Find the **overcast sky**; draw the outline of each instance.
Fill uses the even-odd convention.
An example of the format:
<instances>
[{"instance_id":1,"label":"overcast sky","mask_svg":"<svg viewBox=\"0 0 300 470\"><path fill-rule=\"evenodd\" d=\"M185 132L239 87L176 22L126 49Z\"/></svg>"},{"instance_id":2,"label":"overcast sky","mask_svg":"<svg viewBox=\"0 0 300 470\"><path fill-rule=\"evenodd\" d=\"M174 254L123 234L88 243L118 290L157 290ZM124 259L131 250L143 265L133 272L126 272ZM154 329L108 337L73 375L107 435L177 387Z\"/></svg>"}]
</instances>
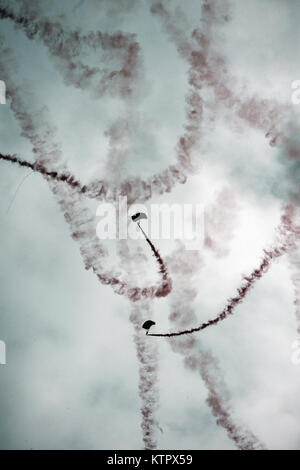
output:
<instances>
[{"instance_id":1,"label":"overcast sky","mask_svg":"<svg viewBox=\"0 0 300 470\"><path fill-rule=\"evenodd\" d=\"M110 287L102 285L92 271L85 271L78 245L72 238L62 213L46 181L38 174L28 176L10 205L20 181L29 171L1 161L0 168L0 233L1 279L0 339L6 342L7 364L0 367L0 449L138 449L143 447L140 425L140 399L138 395L138 367L130 317L132 306L124 296L116 295ZM6 70L13 70L18 89L30 108L45 107L50 124L55 127L55 139L61 146L63 158L73 173L84 182L103 175L118 182L126 176L148 177L172 163L175 158L175 146L185 121L185 97L188 91L188 65L179 54L158 17L150 13L150 2L143 0L4 1L0 5L16 9L27 3L37 7L39 16L57 20L68 30L134 33L141 49L140 75L134 96L126 101L107 93L99 99L67 83L58 64L41 41L30 39L8 19L0 21L2 47L8 47L12 58ZM199 266L193 277L193 286L198 292L193 304L197 317L195 326L217 314L239 285L242 277L259 264L262 250L273 243L275 230L280 220L282 203L288 201L292 182L291 174L299 171L299 165L288 166L282 149L270 146L263 133L235 120L228 111L217 110L216 122L205 121L203 137L195 153L199 156L199 171L166 195L156 196L147 203L199 203L225 224L215 228L216 248L201 250ZM198 334L197 340L218 359L227 387L233 414L238 422L251 430L270 449L300 449L300 367L291 362L292 344L297 338L294 297L289 258L285 256L274 263L231 318ZM228 62L235 89L292 106L295 120L299 118L300 108L291 104L291 82L300 78L300 59L298 54L300 5L298 1L262 0L232 0L230 21L220 29L217 45ZM216 420L206 402L207 391L199 375L184 367L183 360L164 339L150 338L158 342L160 395L157 436L158 446L163 449L236 449L235 445ZM22 158L34 161L31 145L23 136L9 102L0 106L0 152L4 154L18 153ZM162 3L172 12L180 4L184 15L178 17L179 24L184 20L188 34L200 24L201 0L184 2L170 0ZM123 159L110 160L108 130L117 121L128 123ZM168 315L171 303L180 293L180 288L168 298L153 300L152 309L157 331L170 329ZM147 245L140 240L137 244L147 258L146 280L152 283L157 278L156 267ZM117 242L108 242L106 265L126 273L117 252ZM94 66L111 65L115 59L107 53L87 55L86 62ZM156 240L161 256L168 257L176 243ZM134 263L126 276L135 280ZM90 208L96 214L96 203Z\"/></svg>"}]
</instances>

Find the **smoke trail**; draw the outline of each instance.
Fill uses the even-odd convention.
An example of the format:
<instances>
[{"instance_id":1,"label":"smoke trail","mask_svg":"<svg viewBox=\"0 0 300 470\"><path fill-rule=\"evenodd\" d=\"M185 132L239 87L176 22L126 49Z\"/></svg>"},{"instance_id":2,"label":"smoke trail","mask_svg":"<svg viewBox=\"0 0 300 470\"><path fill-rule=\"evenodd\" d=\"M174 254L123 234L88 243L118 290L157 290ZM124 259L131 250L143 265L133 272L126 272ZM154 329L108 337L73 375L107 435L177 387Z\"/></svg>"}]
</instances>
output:
<instances>
[{"instance_id":1,"label":"smoke trail","mask_svg":"<svg viewBox=\"0 0 300 470\"><path fill-rule=\"evenodd\" d=\"M72 188L79 189L82 194L86 193L85 187L72 175L68 172L59 173L58 171L49 171L43 164L38 162L32 163L23 159L16 155L5 155L0 153L0 159L11 163L15 163L20 166L31 169L34 172L40 173L43 176L59 182L64 182L71 186Z\"/></svg>"},{"instance_id":2,"label":"smoke trail","mask_svg":"<svg viewBox=\"0 0 300 470\"><path fill-rule=\"evenodd\" d=\"M270 145L273 146L279 142L282 136L281 128L286 114L288 110L288 106L280 104L274 100L262 99L255 95L246 95L246 91L243 92L244 99L240 91L235 91L234 88L236 81L235 77L230 75L230 68L224 55L212 47L209 57L209 62L206 61L205 74L207 81L207 85L214 93L214 103L215 113L222 106L230 110L230 118L234 115L243 120L251 127L261 130L265 133L265 137L270 139ZM230 7L229 2L219 2L219 0L205 1L202 8L202 18L205 24L210 24L213 20L219 24L226 24L230 19ZM196 29L193 35L195 41L202 45L207 41L215 41L214 36L206 33L205 38L200 29ZM199 83L203 78L203 74L200 67L195 74L195 80ZM198 62L201 68L202 57L199 57Z\"/></svg>"},{"instance_id":3,"label":"smoke trail","mask_svg":"<svg viewBox=\"0 0 300 470\"><path fill-rule=\"evenodd\" d=\"M119 196L126 196L129 205L133 204L136 200L144 201L151 198L156 191L153 190L151 182L147 183L137 178L130 178L122 182L118 186L103 179L94 181L88 184L82 184L77 178L64 168L60 170L51 170L39 161L34 164L23 159L16 155L8 155L0 154L0 160L18 164L19 166L28 168L40 173L44 176L68 184L82 194L92 199L100 200L104 200L108 202L115 202ZM159 194L163 194L163 190L159 189L162 182L161 176L157 175L151 178L154 186ZM182 182L180 174L177 169L174 174L178 175L178 181ZM169 185L168 191L171 190L171 185ZM37 153L35 149L33 150Z\"/></svg>"},{"instance_id":4,"label":"smoke trail","mask_svg":"<svg viewBox=\"0 0 300 470\"><path fill-rule=\"evenodd\" d=\"M156 448L156 439L155 432L159 426L157 412L159 405L158 372L158 352L157 345L150 345L146 340L141 324L152 315L152 303L148 300L144 299L131 305L131 310L130 321L134 328L134 339L139 369L139 395L141 399L141 426L143 434L143 439L145 448L150 449ZM120 267L126 267L128 271L129 282L131 283L138 277L145 277L144 264L145 257L142 248L130 245L127 240L120 240L118 244L118 251L120 262Z\"/></svg>"},{"instance_id":5,"label":"smoke trail","mask_svg":"<svg viewBox=\"0 0 300 470\"><path fill-rule=\"evenodd\" d=\"M241 303L257 281L268 271L273 261L278 258L287 253L295 247L295 241L296 229L293 223L293 218L295 215L295 207L290 205L286 207L281 219L281 223L277 230L281 238L281 242L277 246L270 250L263 250L264 255L258 268L254 269L248 276L244 276L243 280L246 281L242 286L237 289L238 294L234 297L230 298L227 304L219 315L213 319L203 323L198 327L170 333L152 334L148 334L148 336L171 337L190 334L201 331L222 321L232 314L236 307Z\"/></svg>"},{"instance_id":6,"label":"smoke trail","mask_svg":"<svg viewBox=\"0 0 300 470\"><path fill-rule=\"evenodd\" d=\"M204 2L203 7L202 27L207 29L205 35L195 30L192 35L197 47L192 46L180 31L178 38L172 29L169 15L160 3L154 5L151 10L154 14L159 14L166 20L168 31L172 33L172 39L176 41L179 52L190 63L189 80L191 90L186 98L187 110L187 121L184 127L185 131L178 141L176 148L176 162L160 172L144 180L138 177L134 178L128 178L116 187L105 181L97 179L84 187L84 192L93 198L114 201L119 196L127 196L130 205L137 200L141 202L150 199L152 195L170 192L175 184L184 184L189 174L196 173L198 164L194 161L193 154L202 136L201 127L204 118L203 111L203 101L198 91L210 83L213 77L218 75L221 61L212 55L214 34L207 33L213 25L217 26L228 20L227 7L215 1L210 3ZM66 68L60 68L65 81L83 89L90 89L90 80L75 80L67 74L66 70L74 72L79 68L81 74L82 65L78 58L90 49L105 48L111 51L115 48L130 48L130 41L118 41L111 38L104 40L100 32L83 36L76 32L71 33L64 31L61 25L57 22L55 24L43 19L38 19L37 13L33 11L30 3L30 9L26 3L19 14L14 13L9 7L0 9L0 18L9 18L22 28L30 39L36 37L40 38L48 48L52 56L59 57L64 63ZM136 70L141 68L141 61L128 59L128 67ZM97 76L88 68L84 68L88 76ZM131 74L125 74L132 82L134 78ZM139 44L134 42L137 49ZM123 98L127 95L121 94ZM77 188L81 190L79 184Z\"/></svg>"},{"instance_id":7,"label":"smoke trail","mask_svg":"<svg viewBox=\"0 0 300 470\"><path fill-rule=\"evenodd\" d=\"M228 1L212 0L205 0L202 5L201 12L201 28L196 28L192 34L192 42L187 37L184 24L180 25L180 18L167 12L162 3L158 2L153 5L152 12L159 15L162 19L169 36L175 42L179 54L191 64L189 83L197 90L206 87L213 91L213 97L211 97L210 102L205 104L211 111L210 119L213 120L222 106L230 111L229 119L232 120L233 116L245 122L251 127L263 131L271 146L279 145L283 143L287 144L288 138L284 136L283 129L290 107L277 102L273 99L262 99L257 95L252 95L244 90L242 96L240 90L235 91L234 86L237 82L236 78L230 75L230 69L225 55L220 53L221 42L216 28L227 24L230 19L230 5ZM184 13L180 12L181 18ZM193 41L197 46L193 45Z\"/></svg>"},{"instance_id":8,"label":"smoke trail","mask_svg":"<svg viewBox=\"0 0 300 470\"><path fill-rule=\"evenodd\" d=\"M201 10L201 28L195 28L190 36L186 33L186 25L187 21L182 11L175 10L174 12L167 11L162 2L154 2L151 9L152 13L159 16L170 39L176 46L178 53L190 66L188 74L189 84L191 87L190 97L195 97L200 102L205 104L206 112L210 111L209 121L214 120L217 106L217 102L213 101L213 96L209 101L200 99L199 91L208 88L216 89L222 82L221 78L225 74L227 70L225 61L218 51L222 44L223 39L219 38L219 31L221 27L228 23L230 16L230 10L228 0L211 0L209 1L203 0ZM193 114L196 112L193 108L188 111Z\"/></svg>"},{"instance_id":9,"label":"smoke trail","mask_svg":"<svg viewBox=\"0 0 300 470\"><path fill-rule=\"evenodd\" d=\"M190 355L186 354L185 361L186 366L193 370L198 370L208 390L209 394L207 400L208 405L211 409L213 414L217 419L217 424L223 427L226 431L229 438L234 441L237 446L241 450L262 450L266 449L265 445L248 429L244 426L235 424L233 420L231 407L228 401L225 397L227 392L223 377L217 361L208 351L204 352L202 351L199 355L192 354Z\"/></svg>"},{"instance_id":10,"label":"smoke trail","mask_svg":"<svg viewBox=\"0 0 300 470\"><path fill-rule=\"evenodd\" d=\"M296 240L296 245L294 250L289 253L289 259L291 270L291 275L292 283L294 287L294 295L295 315L296 319L297 333L300 334L300 211L298 207L296 212L297 217Z\"/></svg>"},{"instance_id":11,"label":"smoke trail","mask_svg":"<svg viewBox=\"0 0 300 470\"><path fill-rule=\"evenodd\" d=\"M192 154L201 137L201 124L204 118L203 102L198 90L208 87L214 91L215 99L214 103L205 102L206 110L211 109L216 113L216 109L222 105L251 126L263 130L271 145L275 145L281 142L287 143L287 138L278 127L279 120L283 121L283 116L288 109L272 100L261 100L254 96L243 99L232 90L232 84L236 81L229 75L225 57L216 52L216 28L229 22L230 14L228 2L215 1L204 1L202 7L201 29L195 29L192 34L192 40L188 39L180 23L178 16L172 17L160 2L155 2L151 9L152 13L160 16L170 37L174 41L181 56L190 64L189 79L191 90L187 98L187 122L185 126L185 133L179 140L177 146L177 162L159 173L145 180L137 177L125 180L120 186L112 188L109 182L97 179L84 187L84 191L88 192L90 197L114 201L120 195L127 195L130 204L138 199L142 202L150 198L154 194L169 192L176 183L185 183L189 174L196 171ZM71 33L64 31L61 25L37 18L37 14L26 3L18 16L8 7L0 9L0 18L9 18L22 28L30 38L37 37L44 41L52 55L61 59L72 71L78 69L79 65L73 61L85 53L87 49L107 48L109 50L128 48L132 45L130 41L104 40L99 32L85 36L75 32ZM72 81L62 69L62 73L66 82L84 89L90 89L90 82L85 80ZM141 69L141 62L128 59L128 63L134 70ZM87 75L93 76L92 71L87 68ZM128 73L128 80L134 78Z\"/></svg>"},{"instance_id":12,"label":"smoke trail","mask_svg":"<svg viewBox=\"0 0 300 470\"><path fill-rule=\"evenodd\" d=\"M0 7L0 19L10 19L15 25L23 30L29 40L37 39L42 41L47 48L51 57L56 59L55 64L62 75L66 84L71 84L77 88L81 88L89 90L93 98L98 98L106 94L124 97L132 95L134 82L139 78L138 74L140 66L139 47L134 34L125 34L119 31L114 34L102 33L101 31L91 32L85 35L78 30L68 32L58 21L52 22L47 18L40 17L35 4L24 2L16 14L8 3L5 7ZM112 70L106 68L92 67L85 64L81 61L81 57L86 57L91 51L98 54L102 51L114 56L123 62L120 69ZM105 57L102 53L101 61L102 65Z\"/></svg>"},{"instance_id":13,"label":"smoke trail","mask_svg":"<svg viewBox=\"0 0 300 470\"><path fill-rule=\"evenodd\" d=\"M133 91L133 87L142 76L142 63L140 57L140 47L133 34L125 35L119 32L114 35L103 34L99 31L95 33L91 32L87 35L82 35L77 31L71 32L65 31L58 22L52 23L47 20L38 18L38 12L34 11L31 3L24 3L19 14L14 13L10 7L0 8L0 18L7 18L12 20L16 26L22 28L29 39L37 38L42 40L48 48L51 55L59 59L59 69L66 84L71 84L83 90L92 90L97 99L106 91L117 94L123 99L129 98ZM117 186L111 182L98 178L83 187L77 184L76 187L92 198L114 202L120 196L127 196L129 205L133 203L138 199L149 199L153 193L162 193L167 190L170 185L170 178L175 181L182 181L183 177L176 168L171 168L166 171L152 177L145 181L140 178L128 178ZM109 72L101 79L102 70L82 65L79 59L92 51L97 52L98 49L115 53L122 52L127 54L121 70Z\"/></svg>"},{"instance_id":14,"label":"smoke trail","mask_svg":"<svg viewBox=\"0 0 300 470\"><path fill-rule=\"evenodd\" d=\"M203 101L199 91L206 86L213 77L218 75L220 64L219 57L213 57L213 44L214 33L208 41L208 33L213 26L218 26L228 21L227 8L227 3L213 2L214 6L204 2L203 11L207 13L203 15L203 26L207 32L200 37L195 30L192 35L192 39L197 39L196 44L192 45L190 40L186 38L185 33L171 21L171 17L160 2L155 2L151 8L151 13L160 15L163 19L168 33L177 46L178 51L189 64L188 81L190 89L186 97L186 121L183 135L179 137L175 150L176 158L175 163L169 166L164 170L145 180L138 178L125 180L121 185L120 192L121 196L126 194L130 202L138 200L142 202L149 199L156 194L163 194L171 191L176 184L183 184L187 181L188 175L197 173L199 164L199 158L196 154L203 134L202 125L205 118L210 120L211 116L204 116L204 103L209 109L209 104Z\"/></svg>"},{"instance_id":15,"label":"smoke trail","mask_svg":"<svg viewBox=\"0 0 300 470\"><path fill-rule=\"evenodd\" d=\"M23 159L17 155L5 155L0 153L0 160L1 160L16 164L22 167L29 168L33 171L37 172L47 178L49 178L58 182L63 182L69 185L80 193L92 199L100 200L104 200L107 202L115 202L118 195L128 196L126 190L128 184L129 192L128 203L130 204L136 200L132 198L130 191L135 186L134 179L121 183L117 186L105 180L98 180L87 185L83 184L73 175L64 166L54 171L49 169L49 161L45 162L47 166L43 164L40 160L34 163L28 161Z\"/></svg>"},{"instance_id":16,"label":"smoke trail","mask_svg":"<svg viewBox=\"0 0 300 470\"><path fill-rule=\"evenodd\" d=\"M129 283L126 275L126 281L122 279L119 272L115 273L111 270L107 271L101 261L106 253L106 251L99 241L96 235L95 217L84 204L79 194L68 186L56 184L49 182L50 186L58 201L66 219L71 229L73 239L79 243L81 254L85 263L86 269L92 269L102 284L111 286L116 294L124 295L134 302L141 300L143 298L151 298L167 296L171 290L171 282L168 277L166 281L163 277L163 282L145 287L139 287Z\"/></svg>"},{"instance_id":17,"label":"smoke trail","mask_svg":"<svg viewBox=\"0 0 300 470\"><path fill-rule=\"evenodd\" d=\"M139 363L139 393L142 403L141 409L142 419L141 427L143 434L143 438L145 449L154 449L158 446L155 437L155 432L159 424L156 415L159 401L158 380L158 355L157 346L147 342L145 336L141 330L140 326L145 319L149 317L149 303L143 302L134 304L130 317L130 320L134 327L134 341L136 346L137 356Z\"/></svg>"},{"instance_id":18,"label":"smoke trail","mask_svg":"<svg viewBox=\"0 0 300 470\"><path fill-rule=\"evenodd\" d=\"M60 58L66 68L59 67L66 82L84 89L90 89L90 83L88 78L98 74L94 71L77 62L79 56L84 54L86 48L105 48L112 50L117 47L130 49L132 43L106 37L106 43L99 31L97 34L91 33L85 37L77 32L69 33L63 30L59 23L51 23L47 20L38 19L36 14L25 5L20 14L15 14L10 8L0 8L0 18L9 18L22 28L30 39L37 37L43 41L53 56ZM130 204L138 199L141 201L149 199L154 194L162 194L169 191L177 183L185 183L189 173L194 173L195 169L192 159L192 152L201 136L200 127L203 118L202 107L202 100L198 94L192 91L187 98L187 122L185 126L185 133L179 140L177 146L177 163L156 174L144 181L140 178L134 178L128 179L122 183L121 188L116 188L116 192L112 190L110 194L127 195ZM87 189L94 198L107 197L107 185L102 181L94 180ZM141 64L129 54L125 70L132 69L136 70ZM83 79L76 79L68 72L77 73L78 69L84 75ZM134 77L128 72L124 73L131 82ZM135 49L139 45L134 41ZM112 74L108 78L116 77ZM113 83L109 86L113 88Z\"/></svg>"},{"instance_id":19,"label":"smoke trail","mask_svg":"<svg viewBox=\"0 0 300 470\"><path fill-rule=\"evenodd\" d=\"M172 282L168 275L168 273L166 265L158 250L156 248L152 241L150 240L145 232L140 225L139 221L137 225L138 225L146 240L149 245L158 264L160 268L160 273L162 274L163 282L161 289L162 296L165 296L170 293L170 292L172 288ZM159 297L159 295L157 292L156 296Z\"/></svg>"},{"instance_id":20,"label":"smoke trail","mask_svg":"<svg viewBox=\"0 0 300 470\"><path fill-rule=\"evenodd\" d=\"M225 188L219 194L215 203L208 207L205 214L205 247L215 252L219 256L224 256L229 248L225 248L225 240L230 241L232 237L232 231L233 223L236 217L235 213L237 209L237 204L230 190ZM38 162L32 163L23 159L16 155L5 155L0 153L0 160L6 161L11 163L15 163L22 167L28 168L35 172L37 172L48 179L66 183L79 192L87 197L94 198L95 193L90 191L88 187L84 185L68 171L60 173L57 171L50 171L42 164ZM143 233L160 265L160 270L167 282L167 270L160 255L145 233ZM107 201L113 202L113 198L107 197L107 191L104 187L108 185L102 185L102 197Z\"/></svg>"},{"instance_id":21,"label":"smoke trail","mask_svg":"<svg viewBox=\"0 0 300 470\"><path fill-rule=\"evenodd\" d=\"M85 249L81 249L81 253L85 261L86 269L92 267L101 282L106 285L111 285L116 293L120 295L125 295L135 302L143 297L163 297L169 294L172 288L172 284L171 280L168 276L167 268L160 254L141 227L140 228L159 265L163 280L162 284L158 286L150 286L146 288L140 288L131 286L124 282L120 281L117 277L104 274L103 267L98 266L96 258L92 264L91 259L92 254L87 254L92 251L86 245ZM28 168L41 174L49 180L53 180L56 182L64 182L68 184L71 190L80 188L80 192L85 194L84 186L68 172L65 172L60 174L56 171L48 171L43 164L38 162L32 163L21 159L15 155L6 155L0 154L0 159ZM78 222L73 221L72 210L74 210L75 200L78 207L83 204L74 190L71 197L65 191L65 200L60 199L60 203L64 208L65 218L72 227L72 238L79 241L87 235L81 228L91 223L92 219L92 214L88 213L88 209L82 211L80 218L77 212ZM105 252L96 239L93 247L97 247L96 252L103 257ZM96 231L95 227L88 230L90 238ZM56 192L55 186L51 189Z\"/></svg>"},{"instance_id":22,"label":"smoke trail","mask_svg":"<svg viewBox=\"0 0 300 470\"><path fill-rule=\"evenodd\" d=\"M210 117L222 116L221 111L225 110L226 126L233 124L232 129L241 131L240 123L245 122L246 130L250 127L263 133L270 146L283 149L279 156L279 161L285 164L286 175L290 185L288 192L289 201L298 206L300 202L300 185L296 176L299 172L299 124L294 125L291 105L287 103L280 102L273 98L271 99L262 98L256 93L250 92L243 85L243 91L237 87L239 81L230 74L230 67L227 58L221 52L221 47L216 48L216 29L212 30L211 25L217 22L220 25L225 24L230 18L229 5L227 1L221 3L217 0L203 3L202 12L203 25L201 29L196 29L193 33L193 38L206 53L191 54L196 59L193 78L196 86L202 87L204 82L213 93L213 97L207 105L215 115ZM181 47L177 38L178 49L184 55L188 56L185 49ZM171 35L174 19L168 18ZM235 121L240 125L237 127ZM214 19L209 19L210 15ZM293 165L290 160L294 160ZM174 42L177 39L173 37Z\"/></svg>"},{"instance_id":23,"label":"smoke trail","mask_svg":"<svg viewBox=\"0 0 300 470\"><path fill-rule=\"evenodd\" d=\"M50 127L40 112L36 112L35 116L29 114L28 110L20 96L17 87L12 84L12 80L7 69L0 63L1 71L7 85L7 93L11 100L11 108L22 129L22 135L30 141L38 158L34 165L15 156L1 155L2 159L39 172L44 175L48 182L52 191L55 195L64 214L65 218L71 229L72 238L78 242L84 263L87 270L92 268L101 283L111 286L116 294L127 296L131 301L137 301L143 298L165 297L170 292L171 284L163 282L162 284L152 285L143 288L128 284L125 280L120 279L119 273L105 269L102 261L107 255L106 250L97 237L95 219L88 207L83 205L82 196L78 190L80 183L72 177L61 162L61 152L59 146L52 140L55 130ZM59 168L51 171L49 166Z\"/></svg>"},{"instance_id":24,"label":"smoke trail","mask_svg":"<svg viewBox=\"0 0 300 470\"><path fill-rule=\"evenodd\" d=\"M213 414L217 419L217 424L224 428L229 438L234 441L238 448L244 450L250 450L263 449L264 445L259 440L248 428L240 424L236 424L236 418L234 417L228 391L218 362L211 352L204 350L198 337L192 336L183 336L175 340L170 339L169 344L173 351L180 354L184 359L184 364L188 369L199 373L208 391L207 403ZM189 325L195 322L196 318L193 302L197 294L193 277L202 265L202 261L199 252L191 252L187 254L183 247L179 247L168 259L175 289L169 299L171 312L169 316L169 319L173 326L178 328Z\"/></svg>"}]
</instances>

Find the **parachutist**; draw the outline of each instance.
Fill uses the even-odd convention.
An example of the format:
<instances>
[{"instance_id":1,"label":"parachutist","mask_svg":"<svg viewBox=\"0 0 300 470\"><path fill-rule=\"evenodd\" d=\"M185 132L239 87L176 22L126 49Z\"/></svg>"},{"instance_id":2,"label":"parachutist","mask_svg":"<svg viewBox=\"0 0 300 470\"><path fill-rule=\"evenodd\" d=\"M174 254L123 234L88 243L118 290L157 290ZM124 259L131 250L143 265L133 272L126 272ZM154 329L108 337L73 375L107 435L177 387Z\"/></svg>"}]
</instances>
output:
<instances>
[{"instance_id":1,"label":"parachutist","mask_svg":"<svg viewBox=\"0 0 300 470\"><path fill-rule=\"evenodd\" d=\"M147 322L146 320L142 326L142 328L146 329L147 331L146 330L146 335L148 335L150 327L151 328L154 324L155 326L155 322L151 320L147 320Z\"/></svg>"},{"instance_id":2,"label":"parachutist","mask_svg":"<svg viewBox=\"0 0 300 470\"><path fill-rule=\"evenodd\" d=\"M137 222L142 219L147 219L147 215L145 213L141 212L137 212L136 214L132 215L132 217L131 217L134 222Z\"/></svg>"}]
</instances>

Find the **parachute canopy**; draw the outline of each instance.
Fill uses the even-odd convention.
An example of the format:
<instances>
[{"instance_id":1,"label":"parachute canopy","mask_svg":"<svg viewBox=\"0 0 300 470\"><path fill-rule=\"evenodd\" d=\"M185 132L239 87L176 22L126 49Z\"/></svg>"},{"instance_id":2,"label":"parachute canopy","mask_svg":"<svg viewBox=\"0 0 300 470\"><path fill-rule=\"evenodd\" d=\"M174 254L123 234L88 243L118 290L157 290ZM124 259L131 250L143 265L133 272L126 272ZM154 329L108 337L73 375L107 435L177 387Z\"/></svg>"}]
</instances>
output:
<instances>
[{"instance_id":1,"label":"parachute canopy","mask_svg":"<svg viewBox=\"0 0 300 470\"><path fill-rule=\"evenodd\" d=\"M132 217L131 217L134 222L136 222L142 219L147 219L147 215L145 213L141 212L137 212L136 214L132 215Z\"/></svg>"},{"instance_id":2,"label":"parachute canopy","mask_svg":"<svg viewBox=\"0 0 300 470\"><path fill-rule=\"evenodd\" d=\"M155 322L151 320L147 320L147 322L146 320L142 326L142 328L146 329L148 331L154 324L155 326Z\"/></svg>"}]
</instances>

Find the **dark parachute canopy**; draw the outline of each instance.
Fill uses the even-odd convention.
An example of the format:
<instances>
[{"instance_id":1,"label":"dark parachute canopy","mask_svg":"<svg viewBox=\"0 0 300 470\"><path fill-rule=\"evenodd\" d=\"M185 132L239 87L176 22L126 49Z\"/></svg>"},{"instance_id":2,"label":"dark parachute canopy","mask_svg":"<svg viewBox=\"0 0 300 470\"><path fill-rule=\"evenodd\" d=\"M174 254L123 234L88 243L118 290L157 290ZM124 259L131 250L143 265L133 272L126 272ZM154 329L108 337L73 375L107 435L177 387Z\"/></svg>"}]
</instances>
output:
<instances>
[{"instance_id":1,"label":"dark parachute canopy","mask_svg":"<svg viewBox=\"0 0 300 470\"><path fill-rule=\"evenodd\" d=\"M132 215L132 217L131 217L134 222L137 222L142 219L147 219L147 215L145 213L141 212L137 212L136 214Z\"/></svg>"},{"instance_id":2,"label":"dark parachute canopy","mask_svg":"<svg viewBox=\"0 0 300 470\"><path fill-rule=\"evenodd\" d=\"M151 320L147 320L147 322L146 320L142 326L142 329L143 327L146 331L147 329L147 333L145 334L148 334L148 331L154 324L155 326L155 322Z\"/></svg>"}]
</instances>

